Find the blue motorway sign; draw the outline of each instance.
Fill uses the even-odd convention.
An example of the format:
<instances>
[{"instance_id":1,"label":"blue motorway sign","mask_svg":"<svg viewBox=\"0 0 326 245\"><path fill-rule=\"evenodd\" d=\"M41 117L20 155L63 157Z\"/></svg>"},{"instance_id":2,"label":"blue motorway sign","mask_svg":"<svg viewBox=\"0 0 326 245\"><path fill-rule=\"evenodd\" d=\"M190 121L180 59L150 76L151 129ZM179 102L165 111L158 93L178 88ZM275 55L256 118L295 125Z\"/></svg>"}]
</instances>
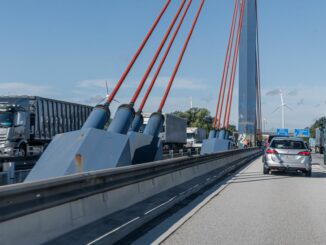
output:
<instances>
[{"instance_id":1,"label":"blue motorway sign","mask_svg":"<svg viewBox=\"0 0 326 245\"><path fill-rule=\"evenodd\" d=\"M277 128L276 131L276 135L283 136L289 136L289 129L285 128Z\"/></svg>"},{"instance_id":2,"label":"blue motorway sign","mask_svg":"<svg viewBox=\"0 0 326 245\"><path fill-rule=\"evenodd\" d=\"M310 137L310 134L309 129L294 129L294 136L297 137L308 137L306 138Z\"/></svg>"}]
</instances>

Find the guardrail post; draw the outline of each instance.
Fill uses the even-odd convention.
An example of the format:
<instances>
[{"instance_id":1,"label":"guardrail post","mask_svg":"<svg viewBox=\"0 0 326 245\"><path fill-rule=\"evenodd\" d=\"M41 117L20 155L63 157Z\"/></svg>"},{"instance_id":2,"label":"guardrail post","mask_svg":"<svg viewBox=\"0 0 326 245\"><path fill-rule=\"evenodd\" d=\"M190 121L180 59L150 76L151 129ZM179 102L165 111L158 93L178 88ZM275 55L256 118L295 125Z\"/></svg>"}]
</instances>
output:
<instances>
[{"instance_id":1,"label":"guardrail post","mask_svg":"<svg viewBox=\"0 0 326 245\"><path fill-rule=\"evenodd\" d=\"M187 155L190 156L192 155L192 150L190 149L187 150Z\"/></svg>"},{"instance_id":2,"label":"guardrail post","mask_svg":"<svg viewBox=\"0 0 326 245\"><path fill-rule=\"evenodd\" d=\"M15 162L6 162L4 163L3 164L3 172L6 172L7 174L7 184L13 184L15 179Z\"/></svg>"},{"instance_id":3,"label":"guardrail post","mask_svg":"<svg viewBox=\"0 0 326 245\"><path fill-rule=\"evenodd\" d=\"M173 150L169 150L169 154L172 159L174 157L174 153Z\"/></svg>"},{"instance_id":4,"label":"guardrail post","mask_svg":"<svg viewBox=\"0 0 326 245\"><path fill-rule=\"evenodd\" d=\"M180 156L183 156L183 149L180 149L179 152Z\"/></svg>"}]
</instances>

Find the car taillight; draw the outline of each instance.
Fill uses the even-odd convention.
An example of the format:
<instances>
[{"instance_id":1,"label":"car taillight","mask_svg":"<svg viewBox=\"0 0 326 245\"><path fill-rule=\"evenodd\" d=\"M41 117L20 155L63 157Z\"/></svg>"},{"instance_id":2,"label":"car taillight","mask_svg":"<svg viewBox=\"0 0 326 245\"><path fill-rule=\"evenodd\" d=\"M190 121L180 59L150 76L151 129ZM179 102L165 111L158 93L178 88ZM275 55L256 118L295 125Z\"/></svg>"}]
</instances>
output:
<instances>
[{"instance_id":1,"label":"car taillight","mask_svg":"<svg viewBox=\"0 0 326 245\"><path fill-rule=\"evenodd\" d=\"M306 156L310 156L310 152L308 151L301 151L303 152L299 152L298 155Z\"/></svg>"},{"instance_id":2,"label":"car taillight","mask_svg":"<svg viewBox=\"0 0 326 245\"><path fill-rule=\"evenodd\" d=\"M272 149L267 149L266 152L266 154L278 154L278 152L276 150Z\"/></svg>"}]
</instances>

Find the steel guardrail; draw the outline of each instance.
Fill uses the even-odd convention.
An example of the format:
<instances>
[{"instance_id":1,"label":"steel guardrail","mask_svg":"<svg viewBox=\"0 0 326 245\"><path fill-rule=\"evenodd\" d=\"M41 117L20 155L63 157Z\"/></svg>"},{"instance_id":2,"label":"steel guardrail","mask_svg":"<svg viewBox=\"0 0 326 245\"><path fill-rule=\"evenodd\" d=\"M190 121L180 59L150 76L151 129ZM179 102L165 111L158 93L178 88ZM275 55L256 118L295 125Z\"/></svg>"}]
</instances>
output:
<instances>
[{"instance_id":1,"label":"steel guardrail","mask_svg":"<svg viewBox=\"0 0 326 245\"><path fill-rule=\"evenodd\" d=\"M15 156L7 157L9 156L4 157L0 157L0 169L2 168L4 163L13 162L14 162L16 166L14 167L18 170L20 170L29 169L33 167L38 159L39 159L40 155L34 155L36 156L31 156L21 157Z\"/></svg>"},{"instance_id":2,"label":"steel guardrail","mask_svg":"<svg viewBox=\"0 0 326 245\"><path fill-rule=\"evenodd\" d=\"M254 151L258 152L259 148L244 149L229 151L219 153L200 156L184 157L153 162L104 170L95 171L33 182L16 184L8 186L0 187L0 222L18 217L59 205L103 192L111 190L159 176L197 165L203 164L210 161L232 156L246 152Z\"/></svg>"},{"instance_id":3,"label":"steel guardrail","mask_svg":"<svg viewBox=\"0 0 326 245\"><path fill-rule=\"evenodd\" d=\"M41 155L36 155L34 156L29 156L23 157L13 156L9 157L9 156L4 157L0 157L0 163L7 162L17 162L30 161L37 160L40 156Z\"/></svg>"}]
</instances>

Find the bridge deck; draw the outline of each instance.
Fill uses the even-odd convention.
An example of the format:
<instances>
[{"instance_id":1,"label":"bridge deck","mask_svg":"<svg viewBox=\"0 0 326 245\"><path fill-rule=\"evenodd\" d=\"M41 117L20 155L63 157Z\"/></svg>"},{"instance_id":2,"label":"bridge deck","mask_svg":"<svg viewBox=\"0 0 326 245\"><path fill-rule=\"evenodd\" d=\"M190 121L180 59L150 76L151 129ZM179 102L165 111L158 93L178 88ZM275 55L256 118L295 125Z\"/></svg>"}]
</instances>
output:
<instances>
[{"instance_id":1,"label":"bridge deck","mask_svg":"<svg viewBox=\"0 0 326 245\"><path fill-rule=\"evenodd\" d=\"M204 206L196 212L184 223L179 227L165 240L163 244L326 244L325 232L326 228L326 210L325 206L326 200L326 170L317 164L322 161L321 155L313 155L313 161L314 165L312 178L308 178L298 174L274 174L266 176L262 174L262 168L261 157L231 179L223 190L219 192Z\"/></svg>"}]
</instances>

